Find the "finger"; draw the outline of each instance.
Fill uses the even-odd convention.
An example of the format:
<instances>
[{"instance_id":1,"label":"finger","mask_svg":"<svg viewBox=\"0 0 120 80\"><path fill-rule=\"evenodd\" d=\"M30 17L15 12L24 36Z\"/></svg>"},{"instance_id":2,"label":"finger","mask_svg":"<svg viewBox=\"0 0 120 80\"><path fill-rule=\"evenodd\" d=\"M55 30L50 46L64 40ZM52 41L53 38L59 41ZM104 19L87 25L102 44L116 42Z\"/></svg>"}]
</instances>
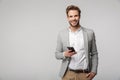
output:
<instances>
[{"instance_id":1,"label":"finger","mask_svg":"<svg viewBox=\"0 0 120 80\"><path fill-rule=\"evenodd\" d=\"M73 52L74 55L76 52Z\"/></svg>"},{"instance_id":2,"label":"finger","mask_svg":"<svg viewBox=\"0 0 120 80\"><path fill-rule=\"evenodd\" d=\"M68 50L69 54L72 50Z\"/></svg>"}]
</instances>

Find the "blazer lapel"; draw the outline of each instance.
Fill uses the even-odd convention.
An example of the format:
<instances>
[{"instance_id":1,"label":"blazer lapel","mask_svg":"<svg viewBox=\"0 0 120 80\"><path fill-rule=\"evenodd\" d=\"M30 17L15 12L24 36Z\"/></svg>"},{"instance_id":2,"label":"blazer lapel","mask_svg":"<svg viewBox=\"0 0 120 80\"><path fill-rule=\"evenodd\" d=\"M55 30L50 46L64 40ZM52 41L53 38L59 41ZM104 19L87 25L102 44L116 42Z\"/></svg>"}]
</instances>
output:
<instances>
[{"instance_id":1,"label":"blazer lapel","mask_svg":"<svg viewBox=\"0 0 120 80\"><path fill-rule=\"evenodd\" d=\"M82 26L84 40L84 45L86 56L88 62L88 36L86 31Z\"/></svg>"},{"instance_id":2,"label":"blazer lapel","mask_svg":"<svg viewBox=\"0 0 120 80\"><path fill-rule=\"evenodd\" d=\"M65 36L66 39L66 43L68 44L66 44L68 48L70 46L69 39L69 31L68 27L65 35L66 37Z\"/></svg>"},{"instance_id":3,"label":"blazer lapel","mask_svg":"<svg viewBox=\"0 0 120 80\"><path fill-rule=\"evenodd\" d=\"M62 36L64 47L63 45L63 50L67 50L68 49L66 48L70 46L69 41L69 31L67 27L62 33L63 36Z\"/></svg>"}]
</instances>

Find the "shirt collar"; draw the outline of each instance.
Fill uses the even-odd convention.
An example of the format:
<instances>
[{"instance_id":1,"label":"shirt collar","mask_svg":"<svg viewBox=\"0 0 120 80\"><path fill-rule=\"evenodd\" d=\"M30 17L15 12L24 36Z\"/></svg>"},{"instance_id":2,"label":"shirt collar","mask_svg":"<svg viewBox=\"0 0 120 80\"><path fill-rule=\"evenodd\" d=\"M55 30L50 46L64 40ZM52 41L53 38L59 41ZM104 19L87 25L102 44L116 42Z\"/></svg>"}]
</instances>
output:
<instances>
[{"instance_id":1,"label":"shirt collar","mask_svg":"<svg viewBox=\"0 0 120 80\"><path fill-rule=\"evenodd\" d=\"M81 25L80 28L74 32L71 31L70 27L68 27L69 32L76 33L80 31L81 31L82 27L81 29Z\"/></svg>"}]
</instances>

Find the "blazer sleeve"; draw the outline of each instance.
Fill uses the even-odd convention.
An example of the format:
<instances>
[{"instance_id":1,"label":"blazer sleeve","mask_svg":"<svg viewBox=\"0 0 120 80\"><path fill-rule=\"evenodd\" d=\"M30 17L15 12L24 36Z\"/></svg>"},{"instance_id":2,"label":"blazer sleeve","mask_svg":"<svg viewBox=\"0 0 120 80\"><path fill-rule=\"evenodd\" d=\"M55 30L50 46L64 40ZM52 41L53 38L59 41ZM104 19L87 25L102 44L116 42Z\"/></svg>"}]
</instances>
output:
<instances>
[{"instance_id":1,"label":"blazer sleeve","mask_svg":"<svg viewBox=\"0 0 120 80\"><path fill-rule=\"evenodd\" d=\"M97 49L95 36L94 32L93 32L92 45L91 49L91 53L92 65L91 72L93 72L97 74L98 61L98 54Z\"/></svg>"},{"instance_id":2,"label":"blazer sleeve","mask_svg":"<svg viewBox=\"0 0 120 80\"><path fill-rule=\"evenodd\" d=\"M60 59L63 60L67 58L63 55L63 45L62 40L61 33L59 33L57 39L57 44L55 54L56 59Z\"/></svg>"}]
</instances>

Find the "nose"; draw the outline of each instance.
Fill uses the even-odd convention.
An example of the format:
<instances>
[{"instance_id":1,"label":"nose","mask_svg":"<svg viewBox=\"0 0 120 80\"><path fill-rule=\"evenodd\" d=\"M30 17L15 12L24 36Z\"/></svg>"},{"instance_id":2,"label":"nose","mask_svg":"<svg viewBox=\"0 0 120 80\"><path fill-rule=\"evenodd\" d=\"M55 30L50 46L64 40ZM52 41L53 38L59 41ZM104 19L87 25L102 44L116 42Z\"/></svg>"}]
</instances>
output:
<instances>
[{"instance_id":1,"label":"nose","mask_svg":"<svg viewBox=\"0 0 120 80\"><path fill-rule=\"evenodd\" d=\"M77 18L73 17L72 16L72 20L75 20Z\"/></svg>"}]
</instances>

